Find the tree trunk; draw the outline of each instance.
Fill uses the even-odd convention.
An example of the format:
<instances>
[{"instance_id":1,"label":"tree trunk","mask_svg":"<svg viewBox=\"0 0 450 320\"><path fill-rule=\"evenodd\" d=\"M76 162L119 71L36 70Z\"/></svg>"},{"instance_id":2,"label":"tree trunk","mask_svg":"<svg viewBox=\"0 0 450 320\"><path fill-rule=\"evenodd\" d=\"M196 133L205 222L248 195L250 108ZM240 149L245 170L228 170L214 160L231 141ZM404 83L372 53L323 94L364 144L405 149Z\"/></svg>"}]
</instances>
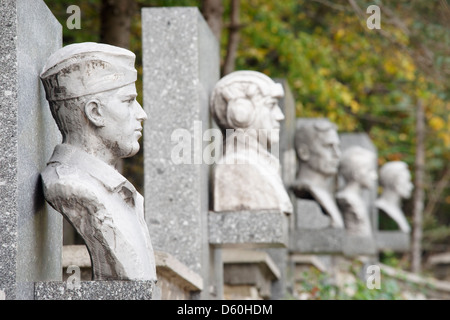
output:
<instances>
[{"instance_id":1,"label":"tree trunk","mask_svg":"<svg viewBox=\"0 0 450 320\"><path fill-rule=\"evenodd\" d=\"M203 0L201 9L203 16L208 24L213 33L220 43L222 29L223 25L223 15L224 9L223 5L222 0Z\"/></svg>"},{"instance_id":2,"label":"tree trunk","mask_svg":"<svg viewBox=\"0 0 450 320\"><path fill-rule=\"evenodd\" d=\"M425 134L425 121L424 108L421 100L418 101L416 116L416 140L415 173L414 185L415 185L413 204L413 223L411 255L412 257L412 272L417 273L421 272L421 264L422 248L421 244L422 238L422 227L424 200L423 180L424 176L425 156L424 138Z\"/></svg>"},{"instance_id":3,"label":"tree trunk","mask_svg":"<svg viewBox=\"0 0 450 320\"><path fill-rule=\"evenodd\" d=\"M226 57L224 62L222 74L224 76L234 71L235 69L235 63L237 51L239 43L239 39L240 19L240 0L232 0L231 5L231 21L229 27L228 26L229 32L227 50Z\"/></svg>"},{"instance_id":4,"label":"tree trunk","mask_svg":"<svg viewBox=\"0 0 450 320\"><path fill-rule=\"evenodd\" d=\"M129 49L130 43L131 23L134 15L137 9L137 5L135 0L102 0L101 15L101 20L100 41L103 43L109 44L124 48Z\"/></svg>"},{"instance_id":5,"label":"tree trunk","mask_svg":"<svg viewBox=\"0 0 450 320\"><path fill-rule=\"evenodd\" d=\"M448 185L450 181L450 166L447 165L443 172L444 173L439 176L441 177L437 183L430 189L434 191L429 195L427 202L427 205L424 210L423 213L424 217L432 215L437 204L443 193Z\"/></svg>"}]
</instances>

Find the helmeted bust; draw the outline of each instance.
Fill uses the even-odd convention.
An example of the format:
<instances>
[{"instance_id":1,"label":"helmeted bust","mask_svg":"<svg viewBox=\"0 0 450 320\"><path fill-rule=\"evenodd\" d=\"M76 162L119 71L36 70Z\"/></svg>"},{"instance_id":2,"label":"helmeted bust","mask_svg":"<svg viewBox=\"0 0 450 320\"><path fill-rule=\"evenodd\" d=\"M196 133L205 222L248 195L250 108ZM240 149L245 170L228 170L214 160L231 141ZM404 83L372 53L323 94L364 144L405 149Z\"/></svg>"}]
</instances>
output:
<instances>
[{"instance_id":1,"label":"helmeted bust","mask_svg":"<svg viewBox=\"0 0 450 320\"><path fill-rule=\"evenodd\" d=\"M223 155L215 166L213 176L214 211L228 211L274 209L287 213L292 213L292 204L281 179L279 159L270 153L271 147L279 141L280 121L284 120L284 116L278 104L278 99L285 95L282 86L260 72L252 71L235 71L222 78L216 85L211 96L211 108L212 116L224 135L224 142Z\"/></svg>"},{"instance_id":2,"label":"helmeted bust","mask_svg":"<svg viewBox=\"0 0 450 320\"><path fill-rule=\"evenodd\" d=\"M380 196L375 202L375 206L380 210L385 213L395 221L402 232L409 233L411 229L408 222L405 217L401 207L401 201L410 197L413 186L411 182L411 175L407 164L402 161L391 161L384 164L379 171L379 178L380 184L383 188L382 194Z\"/></svg>"},{"instance_id":3,"label":"helmeted bust","mask_svg":"<svg viewBox=\"0 0 450 320\"><path fill-rule=\"evenodd\" d=\"M135 85L137 73L134 67L135 55L128 50L104 44L92 43L79 43L63 47L50 56L42 72L41 77L52 114L62 135L63 142L56 146L45 170L41 173L45 198L49 204L64 216L84 239L91 258L94 280L156 280L156 273L154 255L148 229L144 219L143 198L129 181L114 168L118 160L135 155L140 148L138 140L141 136L142 122L148 117L136 99L137 95Z\"/></svg>"},{"instance_id":4,"label":"helmeted bust","mask_svg":"<svg viewBox=\"0 0 450 320\"><path fill-rule=\"evenodd\" d=\"M377 179L377 174L375 168L376 155L371 151L358 146L352 146L344 151L340 163L339 172L345 181L345 185L336 195L337 202L341 209L343 216L346 229L349 234L360 236L372 236L372 227L367 203L363 200L362 193L363 189L372 189Z\"/></svg>"},{"instance_id":5,"label":"helmeted bust","mask_svg":"<svg viewBox=\"0 0 450 320\"><path fill-rule=\"evenodd\" d=\"M341 154L340 143L336 125L323 118L314 118L308 119L301 119L297 124L295 136L295 146L297 157L299 161L299 167L296 179L292 185L292 189L298 198L311 199L316 201L320 206L325 214L330 217L332 226L336 228L344 228L344 222L340 210L335 201L333 184L335 183Z\"/></svg>"}]
</instances>

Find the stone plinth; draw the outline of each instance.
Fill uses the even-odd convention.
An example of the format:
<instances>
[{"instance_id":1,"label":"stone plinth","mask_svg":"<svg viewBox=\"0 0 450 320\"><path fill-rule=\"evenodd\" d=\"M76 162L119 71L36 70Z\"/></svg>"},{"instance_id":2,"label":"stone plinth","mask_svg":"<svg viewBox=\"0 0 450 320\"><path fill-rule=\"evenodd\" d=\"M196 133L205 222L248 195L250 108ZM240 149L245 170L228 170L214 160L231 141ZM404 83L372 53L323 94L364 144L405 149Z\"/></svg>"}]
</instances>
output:
<instances>
[{"instance_id":1,"label":"stone plinth","mask_svg":"<svg viewBox=\"0 0 450 320\"><path fill-rule=\"evenodd\" d=\"M344 229L331 228L331 223L330 218L323 213L319 205L314 200L296 199L295 214L295 228L291 229L290 240L290 251L298 253L316 253L327 254L342 253L343 249L343 244L346 233Z\"/></svg>"},{"instance_id":2,"label":"stone plinth","mask_svg":"<svg viewBox=\"0 0 450 320\"><path fill-rule=\"evenodd\" d=\"M262 248L287 247L288 243L288 216L277 210L261 210L259 211L209 212L209 238L210 244L217 247L233 248Z\"/></svg>"},{"instance_id":3,"label":"stone plinth","mask_svg":"<svg viewBox=\"0 0 450 320\"><path fill-rule=\"evenodd\" d=\"M52 117L39 76L48 57L62 45L62 27L42 0L1 0L0 5L0 104L0 143L2 150L0 158L0 291L5 292L5 299L33 299L33 281L61 280L62 216L54 211L46 204L42 191L40 175L52 153L54 146L62 140Z\"/></svg>"},{"instance_id":4,"label":"stone plinth","mask_svg":"<svg viewBox=\"0 0 450 320\"><path fill-rule=\"evenodd\" d=\"M224 268L224 280L225 288L224 293L225 299L267 299L271 298L271 288L272 282L280 278L281 275L279 270L274 262L267 253L260 251L236 249L224 249L222 253Z\"/></svg>"},{"instance_id":5,"label":"stone plinth","mask_svg":"<svg viewBox=\"0 0 450 320\"><path fill-rule=\"evenodd\" d=\"M296 203L295 222L295 228L292 229L290 235L290 243L289 248L292 253L315 254L343 254L347 256L368 255L372 255L376 253L376 246L375 239L370 237L360 237L349 235L344 228L330 228L330 218L324 214L317 203L313 200L297 199Z\"/></svg>"},{"instance_id":6,"label":"stone plinth","mask_svg":"<svg viewBox=\"0 0 450 320\"><path fill-rule=\"evenodd\" d=\"M159 294L154 281L80 281L80 288L67 288L67 282L36 282L34 292L36 300L154 300L159 298Z\"/></svg>"},{"instance_id":7,"label":"stone plinth","mask_svg":"<svg viewBox=\"0 0 450 320\"><path fill-rule=\"evenodd\" d=\"M157 286L159 290L161 300L189 300L193 294L197 293L203 289L203 279L196 273L170 254L156 251L155 256L157 279ZM76 266L80 268L82 282L90 282L92 275L91 260L87 249L85 245L72 245L63 247L63 279L66 281L72 274L72 272L68 273L66 271L69 266Z\"/></svg>"},{"instance_id":8,"label":"stone plinth","mask_svg":"<svg viewBox=\"0 0 450 320\"><path fill-rule=\"evenodd\" d=\"M211 288L208 283L210 275L210 251L207 231L209 203L209 181L210 167L203 161L202 152L209 142L203 140L203 133L212 126L209 114L209 98L213 87L219 78L219 45L197 8L181 7L171 8L144 8L142 11L143 69L144 108L149 117L144 126L144 154L146 218L153 244L155 250L169 253L194 271L200 274L205 281L204 288ZM183 138L186 147L182 152L176 148ZM202 297L207 299L211 293L204 290ZM177 161L184 155L184 162Z\"/></svg>"},{"instance_id":9,"label":"stone plinth","mask_svg":"<svg viewBox=\"0 0 450 320\"><path fill-rule=\"evenodd\" d=\"M189 300L193 294L203 290L203 279L198 275L175 258L169 254L161 252L155 252L155 256L158 281L157 285L161 290L161 300Z\"/></svg>"}]
</instances>

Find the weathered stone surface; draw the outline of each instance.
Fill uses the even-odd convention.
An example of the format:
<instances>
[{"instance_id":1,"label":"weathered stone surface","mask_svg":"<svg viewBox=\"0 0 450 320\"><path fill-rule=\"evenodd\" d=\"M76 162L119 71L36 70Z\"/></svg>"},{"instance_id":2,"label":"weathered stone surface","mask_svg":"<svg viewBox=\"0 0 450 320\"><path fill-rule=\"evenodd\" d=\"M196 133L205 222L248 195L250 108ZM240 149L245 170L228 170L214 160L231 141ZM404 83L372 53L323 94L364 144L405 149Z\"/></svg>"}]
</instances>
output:
<instances>
[{"instance_id":1,"label":"weathered stone surface","mask_svg":"<svg viewBox=\"0 0 450 320\"><path fill-rule=\"evenodd\" d=\"M41 174L45 198L50 205L68 219L82 237L88 248L91 256L94 280L156 280L156 271L153 250L149 233L144 216L144 199L130 182L114 168L120 159L134 156L141 149L138 141L142 134L142 122L147 119L147 115L136 100L136 88L137 72L134 66L136 55L129 50L106 44L85 42L68 45L58 50L48 58L40 76L46 92L46 96L58 127L65 138L62 144L57 145L45 169Z\"/></svg>"},{"instance_id":2,"label":"weathered stone surface","mask_svg":"<svg viewBox=\"0 0 450 320\"><path fill-rule=\"evenodd\" d=\"M203 139L203 133L211 127L209 112L209 98L213 87L219 78L219 47L216 39L208 27L197 8L146 8L142 9L144 90L144 108L149 115L144 128L144 143L145 199L150 205L146 206L146 217L155 250L169 253L200 275L205 280L204 287L208 289L210 255L207 230L209 203L209 168L203 161L202 152L207 144ZM188 163L176 164L172 158L172 151L178 140L172 142L172 135L177 132L186 134L190 148L187 152ZM204 290L204 294L209 295L208 290Z\"/></svg>"},{"instance_id":3,"label":"weathered stone surface","mask_svg":"<svg viewBox=\"0 0 450 320\"><path fill-rule=\"evenodd\" d=\"M79 288L67 288L67 282L36 282L34 292L36 300L155 300L159 299L160 292L158 292L155 281L82 281Z\"/></svg>"},{"instance_id":4,"label":"weathered stone surface","mask_svg":"<svg viewBox=\"0 0 450 320\"><path fill-rule=\"evenodd\" d=\"M379 250L390 250L398 252L408 252L410 249L410 234L405 232L397 231L377 231L375 234L376 245Z\"/></svg>"},{"instance_id":5,"label":"weathered stone surface","mask_svg":"<svg viewBox=\"0 0 450 320\"><path fill-rule=\"evenodd\" d=\"M250 248L265 247L287 247L288 243L288 217L279 211L262 210L260 211L213 212L209 212L209 240L212 245L222 247L237 247L241 248L246 247Z\"/></svg>"},{"instance_id":6,"label":"weathered stone surface","mask_svg":"<svg viewBox=\"0 0 450 320\"><path fill-rule=\"evenodd\" d=\"M45 166L54 146L61 139L45 99L45 93L39 81L39 74L48 56L62 45L62 27L41 0L5 0L0 3L0 97L0 143L2 150L0 157L0 259L0 290L5 292L6 299L33 299L33 281L61 280L61 258L62 218L46 204L43 196L39 173Z\"/></svg>"}]
</instances>

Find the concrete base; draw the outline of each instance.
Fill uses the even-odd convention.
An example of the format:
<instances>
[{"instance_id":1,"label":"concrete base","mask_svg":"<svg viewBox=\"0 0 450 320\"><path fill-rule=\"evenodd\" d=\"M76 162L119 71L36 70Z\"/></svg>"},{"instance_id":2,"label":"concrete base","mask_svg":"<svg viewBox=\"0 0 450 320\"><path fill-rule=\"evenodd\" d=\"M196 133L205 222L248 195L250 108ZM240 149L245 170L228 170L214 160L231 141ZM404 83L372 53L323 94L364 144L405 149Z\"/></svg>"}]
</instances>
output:
<instances>
[{"instance_id":1,"label":"concrete base","mask_svg":"<svg viewBox=\"0 0 450 320\"><path fill-rule=\"evenodd\" d=\"M281 212L276 210L260 210L258 211L244 211L222 212L209 212L208 220L209 228L209 240L211 245L219 247L230 248L257 248L288 247L288 216Z\"/></svg>"},{"instance_id":2,"label":"concrete base","mask_svg":"<svg viewBox=\"0 0 450 320\"><path fill-rule=\"evenodd\" d=\"M225 299L271 299L271 286L273 281L280 278L280 271L270 257L268 253L261 251L234 249L224 249L222 253L224 268L224 295Z\"/></svg>"}]
</instances>

